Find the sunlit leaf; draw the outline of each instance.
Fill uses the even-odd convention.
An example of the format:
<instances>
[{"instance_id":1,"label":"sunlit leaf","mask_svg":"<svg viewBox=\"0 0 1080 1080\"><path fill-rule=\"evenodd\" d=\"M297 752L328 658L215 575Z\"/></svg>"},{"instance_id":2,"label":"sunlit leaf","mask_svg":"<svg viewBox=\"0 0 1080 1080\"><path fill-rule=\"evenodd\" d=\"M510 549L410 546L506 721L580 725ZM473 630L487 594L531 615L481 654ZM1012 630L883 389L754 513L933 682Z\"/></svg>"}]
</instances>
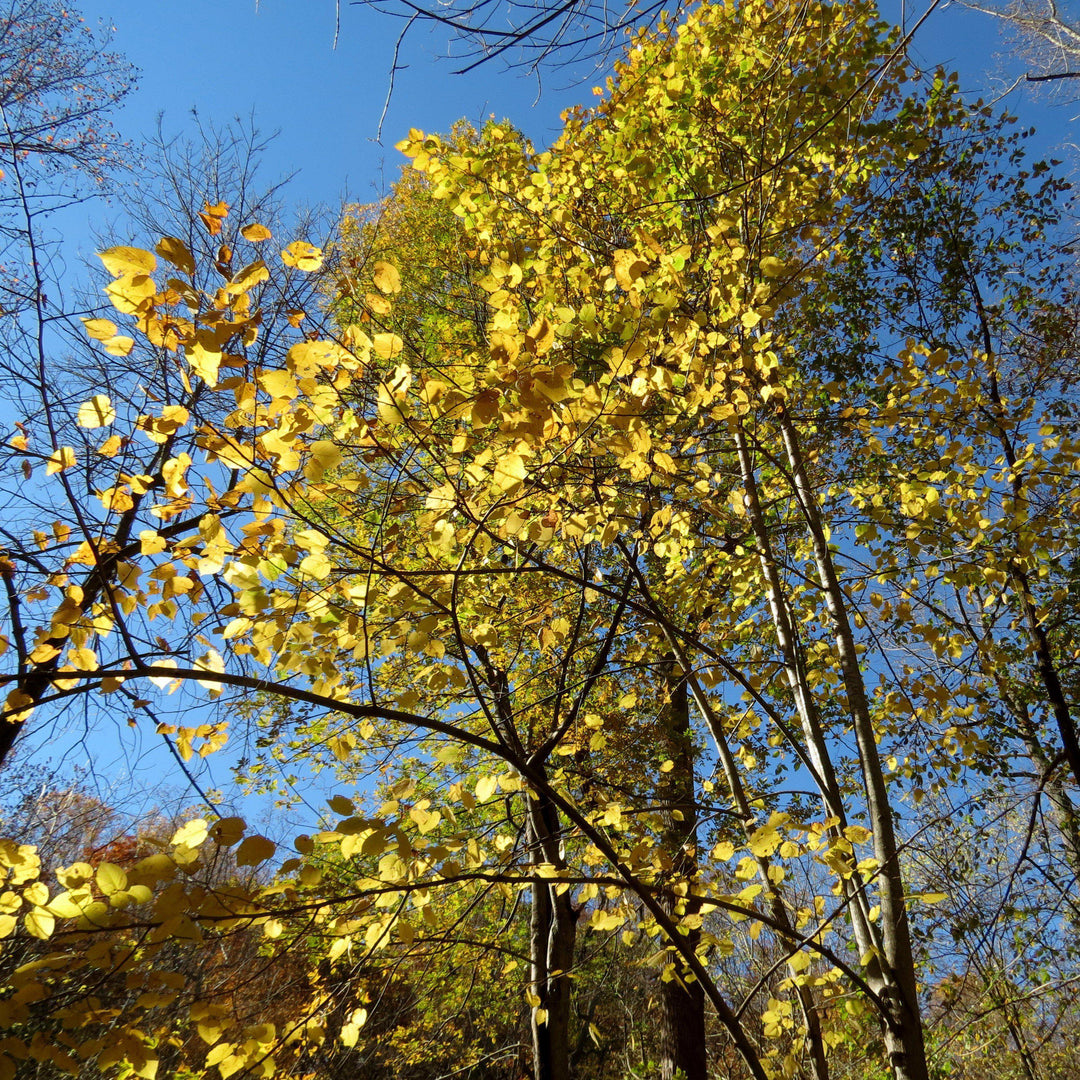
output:
<instances>
[{"instance_id":1,"label":"sunlit leaf","mask_svg":"<svg viewBox=\"0 0 1080 1080\"><path fill-rule=\"evenodd\" d=\"M272 234L270 230L263 225L256 223L252 223L243 227L240 231L244 239L252 243L258 243L271 238Z\"/></svg>"},{"instance_id":2,"label":"sunlit leaf","mask_svg":"<svg viewBox=\"0 0 1080 1080\"><path fill-rule=\"evenodd\" d=\"M316 271L322 266L324 255L322 249L315 246L305 241L295 241L281 251L281 259L286 266L308 272Z\"/></svg>"},{"instance_id":3,"label":"sunlit leaf","mask_svg":"<svg viewBox=\"0 0 1080 1080\"><path fill-rule=\"evenodd\" d=\"M393 294L401 291L401 279L397 268L388 262L379 261L375 263L373 274L373 281L377 288L385 294Z\"/></svg>"},{"instance_id":4,"label":"sunlit leaf","mask_svg":"<svg viewBox=\"0 0 1080 1080\"><path fill-rule=\"evenodd\" d=\"M62 472L66 469L73 467L75 463L75 453L73 448L67 447L63 447L54 451L49 457L46 468L46 474L50 475Z\"/></svg>"},{"instance_id":5,"label":"sunlit leaf","mask_svg":"<svg viewBox=\"0 0 1080 1080\"><path fill-rule=\"evenodd\" d=\"M196 268L193 256L182 240L174 237L163 237L154 248L157 254L175 266L180 272L189 276L194 274Z\"/></svg>"},{"instance_id":6,"label":"sunlit leaf","mask_svg":"<svg viewBox=\"0 0 1080 1080\"><path fill-rule=\"evenodd\" d=\"M152 253L138 248L123 246L115 246L98 253L106 269L115 277L130 275L138 276L153 274L158 262Z\"/></svg>"},{"instance_id":7,"label":"sunlit leaf","mask_svg":"<svg viewBox=\"0 0 1080 1080\"><path fill-rule=\"evenodd\" d=\"M78 422L80 426L91 429L110 425L116 420L116 413L108 396L104 395L97 395L80 406L78 413Z\"/></svg>"}]
</instances>

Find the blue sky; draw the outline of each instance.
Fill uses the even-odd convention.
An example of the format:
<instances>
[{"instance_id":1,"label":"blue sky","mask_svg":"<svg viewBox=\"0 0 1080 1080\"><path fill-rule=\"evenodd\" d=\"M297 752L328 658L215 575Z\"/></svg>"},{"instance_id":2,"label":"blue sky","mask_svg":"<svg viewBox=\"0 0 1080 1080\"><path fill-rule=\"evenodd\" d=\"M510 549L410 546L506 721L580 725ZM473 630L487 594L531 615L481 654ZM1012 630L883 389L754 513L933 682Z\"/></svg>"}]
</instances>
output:
<instances>
[{"instance_id":1,"label":"blue sky","mask_svg":"<svg viewBox=\"0 0 1080 1080\"><path fill-rule=\"evenodd\" d=\"M158 113L164 112L166 130L182 130L193 107L205 120L221 122L253 113L262 131L281 130L268 163L273 173L300 170L293 196L304 201L336 203L343 193L366 201L393 179L401 159L392 146L413 127L442 132L461 116L479 122L491 112L514 119L537 142L549 142L558 131L560 111L588 95L590 83L565 89L567 75L550 75L538 100L537 80L517 77L496 67L466 76L453 76L454 63L437 60L445 41L414 25L400 59L409 66L398 74L380 145L375 139L387 94L395 37L401 23L343 2L339 45L334 49L334 0L262 0L257 9L254 0L190 0L179 15L173 5L143 0L96 0L81 5L88 22L98 18L115 27L115 46L141 70L140 85L117 116L118 125L127 137L153 129Z\"/></svg>"},{"instance_id":2,"label":"blue sky","mask_svg":"<svg viewBox=\"0 0 1080 1080\"><path fill-rule=\"evenodd\" d=\"M499 60L463 77L452 73L460 64L445 60L444 32L414 26L407 41L380 145L375 140L386 97L398 20L343 1L338 45L334 49L335 0L206 0L190 0L180 8L157 0L88 0L81 5L88 21L100 20L115 27L115 44L141 71L140 84L116 119L127 138L152 130L158 114L164 112L166 131L182 131L194 107L203 119L220 123L253 113L264 132L281 129L267 161L271 175L299 171L292 198L309 203L337 203L343 194L366 202L395 177L401 160L392 145L412 127L444 132L460 116L478 122L491 113L510 118L538 144L548 143L559 131L559 113L571 104L592 101L591 87L602 81L602 73L586 67L546 73L541 94L536 79L506 70ZM996 21L952 4L938 9L918 33L914 53L929 68L941 62L960 71L966 88L994 97L1022 70L1008 55ZM1071 116L1069 108L1032 101L1023 88L1009 97L1009 107L1058 131ZM906 9L900 0L884 0L883 15L899 22ZM907 1L906 13L909 26L925 8Z\"/></svg>"}]
</instances>

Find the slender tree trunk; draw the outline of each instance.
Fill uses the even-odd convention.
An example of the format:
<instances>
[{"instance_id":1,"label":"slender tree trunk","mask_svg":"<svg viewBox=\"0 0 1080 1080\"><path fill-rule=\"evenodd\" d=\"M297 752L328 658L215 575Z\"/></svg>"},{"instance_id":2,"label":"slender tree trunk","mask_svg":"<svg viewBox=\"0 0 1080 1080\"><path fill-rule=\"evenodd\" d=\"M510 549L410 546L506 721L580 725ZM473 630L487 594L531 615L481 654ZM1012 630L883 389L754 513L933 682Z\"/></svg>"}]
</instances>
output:
<instances>
[{"instance_id":1,"label":"slender tree trunk","mask_svg":"<svg viewBox=\"0 0 1080 1080\"><path fill-rule=\"evenodd\" d=\"M685 673L685 684L712 736L721 768L724 774L733 806L738 814L745 835L748 839L754 830L757 816L752 808L721 723L696 677L682 642L660 623L672 655ZM813 989L801 983L795 987L805 1025L805 1041L812 1080L828 1080L829 1073L819 1003ZM760 881L767 896L771 915L790 942L794 940L794 931L781 887L770 875L771 861L767 856L755 856ZM647 583L638 571L639 581L644 595L653 609L657 610ZM693 808L696 815L696 802Z\"/></svg>"},{"instance_id":2,"label":"slender tree trunk","mask_svg":"<svg viewBox=\"0 0 1080 1080\"><path fill-rule=\"evenodd\" d=\"M540 1001L539 1008L544 1008L548 981L547 954L547 939L551 921L550 891L545 882L537 881L531 886L532 902L530 917L530 983L532 991ZM537 1008L533 1008L531 1022L533 1052L533 1080L549 1080L556 1075L553 1065L550 1030L546 1023L539 1023L537 1019Z\"/></svg>"},{"instance_id":3,"label":"slender tree trunk","mask_svg":"<svg viewBox=\"0 0 1080 1080\"><path fill-rule=\"evenodd\" d=\"M864 792L880 870L878 894L882 915L880 927L869 919L870 899L856 872L843 879L856 945L869 958L864 977L881 1002L883 1035L891 1069L896 1080L929 1080L913 957L895 835L873 725L843 591L836 576L817 505L804 468L798 436L788 416L781 409L779 421L796 495L808 532L821 585L834 628L838 656L863 773ZM756 474L745 432L736 431L736 444L746 496L746 509L755 535L774 624L784 660L785 670L803 729L806 750L826 811L838 818L841 829L847 818L808 676L795 636L795 624L788 606L757 489Z\"/></svg>"},{"instance_id":4,"label":"slender tree trunk","mask_svg":"<svg viewBox=\"0 0 1080 1080\"><path fill-rule=\"evenodd\" d=\"M994 674L999 694L1014 719L1031 764L1045 778L1042 787L1051 806L1051 816L1062 843L1064 858L1075 878L1080 881L1080 827L1076 807L1063 783L1059 765L1048 757L1026 705L1016 700L1000 675Z\"/></svg>"},{"instance_id":5,"label":"slender tree trunk","mask_svg":"<svg viewBox=\"0 0 1080 1080\"><path fill-rule=\"evenodd\" d=\"M1024 621L1049 709L1057 724L1065 759L1075 782L1080 784L1080 739L1068 700L1061 683L1050 643L1036 604L1028 573L1014 561L1009 568L1010 584L1022 608ZM977 278L972 274L969 282L980 323L988 372L986 390L991 402L990 413L996 429L997 439L1011 473L1011 486L1015 505L1012 509L1014 514L1028 505L1023 469L1018 468L1017 455L1006 421L1005 403L1002 398L996 372L992 333ZM1054 803L1056 808L1060 807L1063 826L1062 839L1075 858L1076 819L1067 795L1064 801L1070 805L1068 810L1059 802ZM1059 780L1054 779L1056 786L1064 793ZM1034 738L1024 737L1029 747Z\"/></svg>"},{"instance_id":6,"label":"slender tree trunk","mask_svg":"<svg viewBox=\"0 0 1080 1080\"><path fill-rule=\"evenodd\" d=\"M695 755L690 725L687 677L670 651L659 664L666 696L658 731L662 751L675 765L668 773L660 773L656 796L663 807L664 831L661 839L662 849L672 860L671 874L676 889L664 898L665 909L674 917L697 914L701 903L692 895L691 884L697 872L697 815L695 784ZM677 962L675 968L679 975L660 983L661 1050L660 1063L663 1080L673 1080L678 1071L687 1080L706 1080L705 995L699 982ZM700 929L689 929L685 935L690 946L696 948L700 939Z\"/></svg>"},{"instance_id":7,"label":"slender tree trunk","mask_svg":"<svg viewBox=\"0 0 1080 1080\"><path fill-rule=\"evenodd\" d=\"M1050 711L1055 720L1062 743L1064 756L1075 782L1080 784L1080 744L1068 701L1059 678L1048 636L1034 599L1027 573L1015 565L1011 568L1010 577L1014 591L1020 601L1031 648L1034 654L1038 672Z\"/></svg>"},{"instance_id":8,"label":"slender tree trunk","mask_svg":"<svg viewBox=\"0 0 1080 1080\"><path fill-rule=\"evenodd\" d=\"M879 869L878 898L881 910L880 937L882 946L880 995L886 1007L883 1029L891 1067L897 1080L929 1080L914 958L904 894L904 885L888 793L877 745L877 737L859 661L857 646L847 611L847 599L840 584L820 515L820 509L808 477L797 432L784 406L780 406L779 421L795 491L809 534L821 586L834 629L836 648L863 775L864 793Z\"/></svg>"},{"instance_id":9,"label":"slender tree trunk","mask_svg":"<svg viewBox=\"0 0 1080 1080\"><path fill-rule=\"evenodd\" d=\"M531 1024L534 1080L570 1080L571 973L574 961L577 916L567 887L561 891L557 881L537 876L532 885L532 908L530 916L530 986L539 1003L532 1011ZM529 828L533 864L561 868L563 861L559 844L557 809L538 795L531 795L528 802Z\"/></svg>"}]
</instances>

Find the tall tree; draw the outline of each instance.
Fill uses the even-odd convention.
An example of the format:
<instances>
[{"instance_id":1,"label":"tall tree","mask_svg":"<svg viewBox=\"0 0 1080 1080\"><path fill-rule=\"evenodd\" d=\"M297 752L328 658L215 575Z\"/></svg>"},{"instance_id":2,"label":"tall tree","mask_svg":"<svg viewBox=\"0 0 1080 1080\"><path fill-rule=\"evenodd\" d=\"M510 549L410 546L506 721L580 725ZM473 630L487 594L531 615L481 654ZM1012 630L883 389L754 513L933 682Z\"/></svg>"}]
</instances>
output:
<instances>
[{"instance_id":1,"label":"tall tree","mask_svg":"<svg viewBox=\"0 0 1080 1080\"><path fill-rule=\"evenodd\" d=\"M902 830L917 771L978 768L980 726L999 714L968 684L942 684L894 661L894 647L922 635L930 658L956 647L877 589L922 593L942 572L923 550L943 535L974 553L992 536L1030 581L1034 620L979 645L989 666L1051 635L1038 582L1066 569L1077 448L1057 407L1035 394L997 427L983 351L912 340L895 361L842 380L808 360L797 326L846 304L837 278L857 233L873 235L877 194L954 127L962 110L946 81L911 85L895 36L863 5L749 3L697 9L678 25L637 37L596 109L569 113L563 135L542 153L499 124L468 145L411 132L401 148L461 227L465 257L483 269L466 304L423 318L401 268L380 257L349 267L348 321L323 337L284 303L294 281L326 263L309 239L278 245L259 222L241 232L266 255L237 270L219 254L211 274L180 237L103 251L113 306L155 354L176 397L114 403L104 392L57 416L45 446L16 446L66 506L73 531L16 538L8 552L13 664L5 678L9 725L83 695L234 689L304 706L327 751L346 761L410 738L419 760L475 754L480 774L416 802L405 790L369 815L335 801L331 826L299 842L274 884L197 885L202 860L225 847L240 867L266 864L276 847L234 818L181 828L160 856L123 872L65 873L59 898L41 880L31 852L0 845L17 911L0 925L10 935L52 938L58 925L101 934L142 970L167 970L175 942L264 929L268 956L298 940L286 926L308 926L330 960L405 946L436 920L439 894L470 879L529 893L529 1004L539 1077L569 1076L572 970L581 936L622 931L627 945L644 943L694 1028L667 1047L665 1067L702 1070L696 1002L704 999L717 1026L716 1061L749 1077L824 1073L854 1014L869 1013L881 1034L878 1064L899 1080L925 1080L932 1067L914 929L928 925L936 890L907 856ZM206 1023L207 1069L268 1072L328 1036L355 1046L367 1007L344 1013L318 968L303 1016L288 1025ZM113 1045L102 1048L89 1005L66 1017L83 1058L153 1076L151 997L125 1007ZM18 975L14 1020L54 1009L82 955L68 951ZM331 848L370 867L341 888L329 887L318 853ZM727 981L722 960L766 937L765 962ZM521 825L516 836L469 826L494 799ZM112 322L92 327L107 349L129 348ZM1020 503L1034 477L1052 494L1038 510ZM199 217L216 236L228 209L208 204ZM988 455L1003 426L1014 457ZM924 703L940 704L949 727L938 730ZM189 742L223 737L210 726L185 733ZM1026 298L1054 316L1058 296ZM31 1053L17 1036L3 1054Z\"/></svg>"}]
</instances>

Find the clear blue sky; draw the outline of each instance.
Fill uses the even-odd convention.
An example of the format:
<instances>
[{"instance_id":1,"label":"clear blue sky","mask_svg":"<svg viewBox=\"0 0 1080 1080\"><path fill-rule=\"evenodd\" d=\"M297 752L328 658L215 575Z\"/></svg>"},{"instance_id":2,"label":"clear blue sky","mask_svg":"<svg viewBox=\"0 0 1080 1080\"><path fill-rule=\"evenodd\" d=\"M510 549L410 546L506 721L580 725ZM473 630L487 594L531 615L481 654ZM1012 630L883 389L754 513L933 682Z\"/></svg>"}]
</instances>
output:
<instances>
[{"instance_id":1,"label":"clear blue sky","mask_svg":"<svg viewBox=\"0 0 1080 1080\"><path fill-rule=\"evenodd\" d=\"M537 80L517 77L495 66L464 77L451 74L457 64L437 60L446 41L414 25L400 60L409 66L398 74L381 144L374 142L387 94L394 42L401 23L342 1L340 41L334 49L334 0L263 0L256 9L255 0L190 0L182 6L144 0L88 0L81 5L88 22L98 18L115 27L115 47L141 70L140 84L117 118L118 127L129 137L151 130L158 113L164 112L167 130L181 130L194 106L204 119L219 122L254 113L263 132L281 129L269 162L272 172L300 171L294 195L306 202L336 202L346 190L354 198L366 199L395 177L401 159L392 146L413 127L442 132L461 116L478 122L491 112L512 119L537 142L548 143L558 131L560 110L588 96L590 82L565 90L566 75L549 75L538 101Z\"/></svg>"},{"instance_id":2,"label":"clear blue sky","mask_svg":"<svg viewBox=\"0 0 1080 1080\"><path fill-rule=\"evenodd\" d=\"M142 71L140 84L116 120L128 138L153 129L157 114L164 112L167 131L182 130L193 106L205 120L220 122L253 113L263 131L281 130L268 162L272 174L300 170L293 197L309 203L336 203L343 193L365 201L393 180L401 160L392 145L412 127L444 132L460 116L479 121L491 112L511 119L539 145L550 141L559 129L559 113L570 104L592 101L591 89L603 76L587 68L547 73L539 99L537 80L507 70L497 61L463 77L451 73L459 65L441 58L446 50L442 31L413 26L401 59L408 67L399 73L380 145L374 141L385 101L398 21L342 0L340 35L334 50L335 0L226 0L189 0L183 6L145 0L87 0L81 5L88 22L100 19L115 27L115 45ZM965 87L993 97L1023 69L1008 58L996 21L952 4L938 9L918 33L914 53L929 69L939 62L960 70ZM1067 107L1048 105L1045 96L1033 106L1023 87L1009 98L1009 107L1058 131L1072 116ZM905 15L910 26L926 8L922 3L882 0L883 15L898 22Z\"/></svg>"}]
</instances>

